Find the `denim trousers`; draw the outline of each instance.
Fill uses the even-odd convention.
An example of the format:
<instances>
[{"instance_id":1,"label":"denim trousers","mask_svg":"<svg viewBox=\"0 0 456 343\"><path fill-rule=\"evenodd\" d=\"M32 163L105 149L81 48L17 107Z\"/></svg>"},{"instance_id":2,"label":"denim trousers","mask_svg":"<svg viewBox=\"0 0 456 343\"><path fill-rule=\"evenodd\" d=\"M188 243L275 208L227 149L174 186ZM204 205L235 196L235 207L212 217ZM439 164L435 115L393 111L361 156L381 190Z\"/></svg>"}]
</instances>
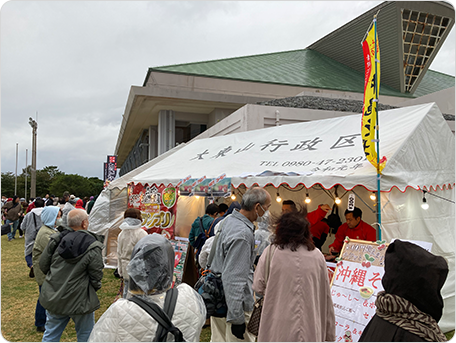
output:
<instances>
[{"instance_id":1,"label":"denim trousers","mask_svg":"<svg viewBox=\"0 0 456 343\"><path fill-rule=\"evenodd\" d=\"M10 231L7 235L9 240L10 240L15 237L17 229L19 225L19 219L15 221L7 220L6 219L6 224L12 224L11 233Z\"/></svg>"},{"instance_id":2,"label":"denim trousers","mask_svg":"<svg viewBox=\"0 0 456 343\"><path fill-rule=\"evenodd\" d=\"M38 327L44 327L46 322L46 310L43 308L38 299L37 301L35 313L35 326ZM39 286L39 294L41 294L41 286Z\"/></svg>"},{"instance_id":3,"label":"denim trousers","mask_svg":"<svg viewBox=\"0 0 456 343\"><path fill-rule=\"evenodd\" d=\"M32 258L32 254L28 255L26 255L25 258L26 262L28 267L31 268L33 265Z\"/></svg>"},{"instance_id":4,"label":"denim trousers","mask_svg":"<svg viewBox=\"0 0 456 343\"><path fill-rule=\"evenodd\" d=\"M74 320L77 337L77 342L87 342L95 323L95 319L94 312L82 315L61 315L53 314L46 310L46 317L45 331L43 337L42 342L59 342L62 334L68 323L70 318Z\"/></svg>"}]
</instances>

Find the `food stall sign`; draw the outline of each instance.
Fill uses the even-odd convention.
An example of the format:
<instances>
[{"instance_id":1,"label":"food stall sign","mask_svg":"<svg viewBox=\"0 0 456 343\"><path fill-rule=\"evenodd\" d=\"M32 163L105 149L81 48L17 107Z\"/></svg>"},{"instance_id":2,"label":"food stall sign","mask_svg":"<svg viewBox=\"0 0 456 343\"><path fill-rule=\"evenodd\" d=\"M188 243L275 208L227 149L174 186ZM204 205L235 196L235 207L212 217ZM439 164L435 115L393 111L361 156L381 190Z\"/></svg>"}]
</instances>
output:
<instances>
[{"instance_id":1,"label":"food stall sign","mask_svg":"<svg viewBox=\"0 0 456 343\"><path fill-rule=\"evenodd\" d=\"M128 208L137 208L141 211L142 219L142 227L149 233L158 233L163 235L168 239L173 239L176 219L178 193L176 188L170 184L167 187L163 184L159 185L154 184L150 185L147 184L143 185L140 183L135 186L133 183L128 185Z\"/></svg>"},{"instance_id":2,"label":"food stall sign","mask_svg":"<svg viewBox=\"0 0 456 343\"><path fill-rule=\"evenodd\" d=\"M332 279L331 286L331 294L333 302L336 321L336 342L345 342L350 341L357 342L361 336L364 329L375 313L376 309L375 302L378 294L383 288L381 280L384 274L384 261L387 244L383 241L372 242L360 240L352 240L347 237L341 252L340 257L336 259L337 266Z\"/></svg>"}]
</instances>

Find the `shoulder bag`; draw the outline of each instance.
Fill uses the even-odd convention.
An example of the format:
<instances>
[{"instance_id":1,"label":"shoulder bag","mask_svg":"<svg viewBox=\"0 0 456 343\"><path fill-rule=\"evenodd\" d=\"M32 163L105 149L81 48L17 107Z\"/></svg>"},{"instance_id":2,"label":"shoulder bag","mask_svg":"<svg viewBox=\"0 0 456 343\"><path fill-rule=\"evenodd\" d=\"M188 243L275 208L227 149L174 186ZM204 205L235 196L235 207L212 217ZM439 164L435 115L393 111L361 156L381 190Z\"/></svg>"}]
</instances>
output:
<instances>
[{"instance_id":1,"label":"shoulder bag","mask_svg":"<svg viewBox=\"0 0 456 343\"><path fill-rule=\"evenodd\" d=\"M327 223L330 228L332 233L335 234L340 226L342 225L342 223L339 216L339 213L337 204L334 204L332 208L331 214L327 217L329 218L324 218L323 221Z\"/></svg>"},{"instance_id":2,"label":"shoulder bag","mask_svg":"<svg viewBox=\"0 0 456 343\"><path fill-rule=\"evenodd\" d=\"M259 327L264 299L264 295L261 298L255 301L254 308L251 317L247 326L247 330L254 335L258 336ZM266 257L265 266L265 284L267 285L268 280L269 276L271 260L274 252L277 247L271 245L271 246Z\"/></svg>"},{"instance_id":3,"label":"shoulder bag","mask_svg":"<svg viewBox=\"0 0 456 343\"><path fill-rule=\"evenodd\" d=\"M218 239L221 232L224 221L223 219L221 226L214 239L208 259L206 270L203 271L201 276L194 286L194 288L202 297L206 307L207 313L206 317L207 319L212 316L222 318L227 316L227 306L220 273L215 273L209 269L214 256Z\"/></svg>"},{"instance_id":4,"label":"shoulder bag","mask_svg":"<svg viewBox=\"0 0 456 343\"><path fill-rule=\"evenodd\" d=\"M148 302L138 297L134 296L128 300L133 302L139 306L149 314L158 324L156 335L153 342L162 342L167 341L167 336L169 332L173 335L176 342L184 342L183 334L178 328L174 326L171 320L177 301L178 291L176 288L172 288L166 292L166 296L164 305L164 309L162 309L156 304L152 302Z\"/></svg>"}]
</instances>

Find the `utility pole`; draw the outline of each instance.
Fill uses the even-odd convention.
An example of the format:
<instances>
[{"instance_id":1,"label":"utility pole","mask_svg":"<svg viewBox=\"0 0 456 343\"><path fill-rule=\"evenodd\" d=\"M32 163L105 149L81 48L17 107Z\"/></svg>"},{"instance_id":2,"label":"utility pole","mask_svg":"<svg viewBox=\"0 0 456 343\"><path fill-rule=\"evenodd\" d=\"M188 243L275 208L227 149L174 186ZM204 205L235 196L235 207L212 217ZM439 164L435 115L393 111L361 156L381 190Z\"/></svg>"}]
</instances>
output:
<instances>
[{"instance_id":1,"label":"utility pole","mask_svg":"<svg viewBox=\"0 0 456 343\"><path fill-rule=\"evenodd\" d=\"M30 197L35 198L36 196L36 149L37 127L37 122L30 117L29 119L29 123L32 128L32 155L31 176L31 192Z\"/></svg>"},{"instance_id":2,"label":"utility pole","mask_svg":"<svg viewBox=\"0 0 456 343\"><path fill-rule=\"evenodd\" d=\"M14 195L17 195L17 173L18 157L18 143L16 143L16 157L15 174L15 188Z\"/></svg>"},{"instance_id":3,"label":"utility pole","mask_svg":"<svg viewBox=\"0 0 456 343\"><path fill-rule=\"evenodd\" d=\"M26 157L25 174L25 193L24 197L26 200L27 203L27 181L28 173L27 169L28 157L28 149L26 149Z\"/></svg>"}]
</instances>

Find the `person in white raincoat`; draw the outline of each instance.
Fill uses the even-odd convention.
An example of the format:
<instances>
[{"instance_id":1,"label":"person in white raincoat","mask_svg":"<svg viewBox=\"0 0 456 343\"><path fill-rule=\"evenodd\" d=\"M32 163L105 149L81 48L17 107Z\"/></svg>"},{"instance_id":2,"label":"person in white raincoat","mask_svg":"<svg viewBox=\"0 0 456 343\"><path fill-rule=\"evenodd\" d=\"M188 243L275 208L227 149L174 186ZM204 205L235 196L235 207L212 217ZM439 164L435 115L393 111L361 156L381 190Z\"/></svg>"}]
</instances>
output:
<instances>
[{"instance_id":1,"label":"person in white raincoat","mask_svg":"<svg viewBox=\"0 0 456 343\"><path fill-rule=\"evenodd\" d=\"M123 297L126 296L128 289L128 283L129 279L127 271L127 266L130 260L133 249L137 242L142 238L149 234L141 227L142 219L140 210L133 208L128 208L124 214L124 220L120 226L121 232L118 236L117 254L118 258L118 274L124 279L124 286Z\"/></svg>"},{"instance_id":2,"label":"person in white raincoat","mask_svg":"<svg viewBox=\"0 0 456 343\"><path fill-rule=\"evenodd\" d=\"M170 242L164 236L154 233L141 239L136 245L133 251L131 260L127 268L130 279L130 287L126 299L122 298L113 303L101 317L95 325L88 341L99 342L150 342L154 339L158 326L156 321L142 308L128 299L134 295L148 302L153 302L163 308L167 289L171 288L173 280L174 258L174 251ZM206 319L206 309L202 297L191 287L184 283L177 286L178 294L176 305L171 321L182 333L185 341L197 342ZM172 334L168 334L168 342L173 338Z\"/></svg>"}]
</instances>

